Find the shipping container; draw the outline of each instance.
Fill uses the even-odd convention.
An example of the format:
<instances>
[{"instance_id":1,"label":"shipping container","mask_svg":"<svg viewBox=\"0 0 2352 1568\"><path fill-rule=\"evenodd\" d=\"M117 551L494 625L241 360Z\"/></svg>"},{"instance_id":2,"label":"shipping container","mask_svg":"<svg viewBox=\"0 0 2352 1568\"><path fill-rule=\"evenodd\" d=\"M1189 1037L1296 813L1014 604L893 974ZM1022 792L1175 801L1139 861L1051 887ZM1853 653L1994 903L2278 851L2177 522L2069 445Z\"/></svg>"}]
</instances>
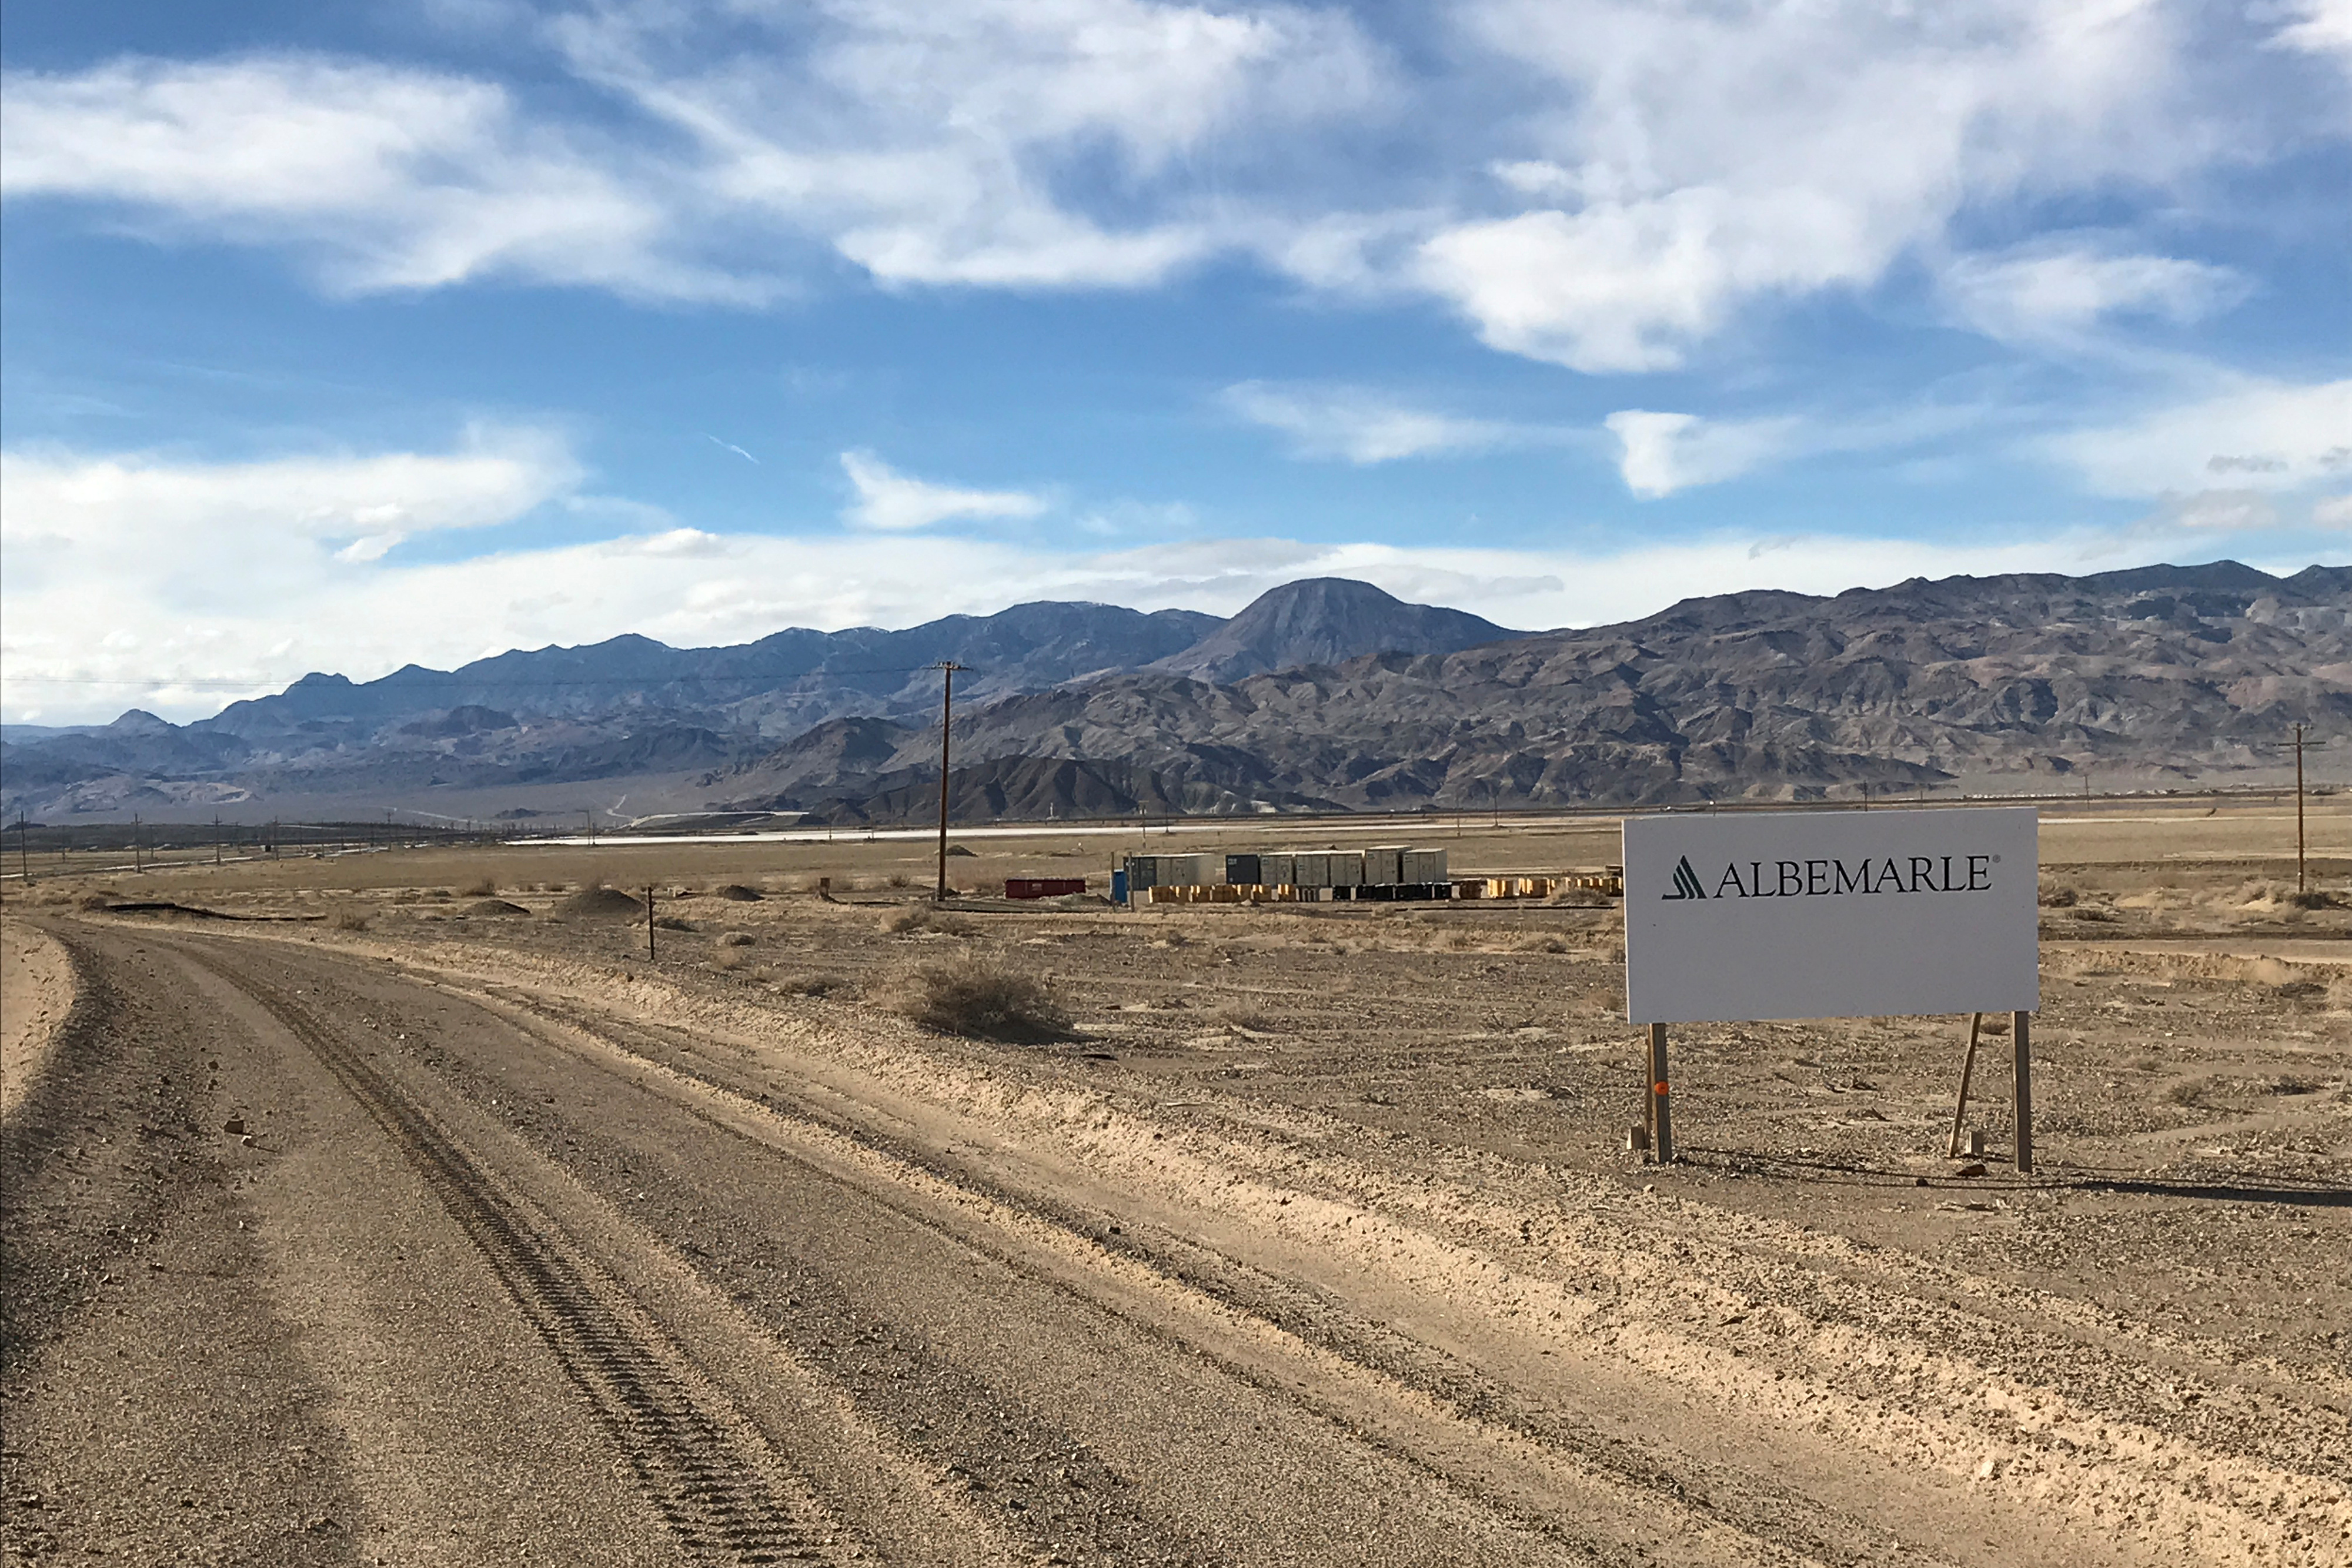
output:
<instances>
[{"instance_id":1,"label":"shipping container","mask_svg":"<svg viewBox=\"0 0 2352 1568\"><path fill-rule=\"evenodd\" d=\"M1364 882L1365 856L1361 851L1347 852L1336 851L1329 853L1329 883L1334 888L1360 886Z\"/></svg>"},{"instance_id":2,"label":"shipping container","mask_svg":"<svg viewBox=\"0 0 2352 1568\"><path fill-rule=\"evenodd\" d=\"M1293 883L1302 888L1325 888L1331 885L1331 854L1328 852L1299 852L1291 856L1294 866Z\"/></svg>"},{"instance_id":3,"label":"shipping container","mask_svg":"<svg viewBox=\"0 0 2352 1568\"><path fill-rule=\"evenodd\" d=\"M1364 868L1363 881L1366 885L1381 886L1396 884L1411 879L1403 874L1404 859L1409 852L1402 846L1375 846L1363 851Z\"/></svg>"},{"instance_id":4,"label":"shipping container","mask_svg":"<svg viewBox=\"0 0 2352 1568\"><path fill-rule=\"evenodd\" d=\"M1409 849L1402 852L1400 882L1412 884L1429 884L1448 881L1447 851L1442 849Z\"/></svg>"},{"instance_id":5,"label":"shipping container","mask_svg":"<svg viewBox=\"0 0 2352 1568\"><path fill-rule=\"evenodd\" d=\"M1239 853L1225 855L1225 881L1228 885L1242 886L1259 885L1263 883L1261 856L1252 853Z\"/></svg>"},{"instance_id":6,"label":"shipping container","mask_svg":"<svg viewBox=\"0 0 2352 1568\"><path fill-rule=\"evenodd\" d=\"M1296 880L1295 856L1289 853L1263 853L1258 856L1260 880L1263 885L1273 886L1293 885Z\"/></svg>"},{"instance_id":7,"label":"shipping container","mask_svg":"<svg viewBox=\"0 0 2352 1568\"><path fill-rule=\"evenodd\" d=\"M1136 891L1156 887L1196 885L1209 880L1208 857L1199 853L1181 854L1139 854L1126 858L1130 889Z\"/></svg>"}]
</instances>

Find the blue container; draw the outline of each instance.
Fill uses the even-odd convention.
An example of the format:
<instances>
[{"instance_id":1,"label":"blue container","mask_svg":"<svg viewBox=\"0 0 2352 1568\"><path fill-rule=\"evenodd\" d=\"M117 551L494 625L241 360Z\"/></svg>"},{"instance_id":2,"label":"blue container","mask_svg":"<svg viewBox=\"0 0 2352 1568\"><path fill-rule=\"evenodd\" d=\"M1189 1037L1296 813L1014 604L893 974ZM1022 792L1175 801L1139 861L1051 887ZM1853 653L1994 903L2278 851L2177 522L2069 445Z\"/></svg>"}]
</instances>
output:
<instances>
[{"instance_id":1,"label":"blue container","mask_svg":"<svg viewBox=\"0 0 2352 1568\"><path fill-rule=\"evenodd\" d=\"M1111 903L1124 906L1129 901L1129 873L1123 867L1111 872Z\"/></svg>"}]
</instances>

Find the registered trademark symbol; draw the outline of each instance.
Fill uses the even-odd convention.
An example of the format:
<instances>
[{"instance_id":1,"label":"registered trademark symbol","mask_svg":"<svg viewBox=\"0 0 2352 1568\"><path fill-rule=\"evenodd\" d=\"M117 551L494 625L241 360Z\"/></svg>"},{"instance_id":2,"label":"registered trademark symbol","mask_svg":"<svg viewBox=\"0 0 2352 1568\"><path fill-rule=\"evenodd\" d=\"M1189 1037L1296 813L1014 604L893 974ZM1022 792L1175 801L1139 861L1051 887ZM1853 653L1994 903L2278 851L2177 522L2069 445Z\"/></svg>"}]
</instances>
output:
<instances>
[{"instance_id":1,"label":"registered trademark symbol","mask_svg":"<svg viewBox=\"0 0 2352 1568\"><path fill-rule=\"evenodd\" d=\"M2002 857L1999 854L1995 854L1991 856L1991 863L2000 863Z\"/></svg>"}]
</instances>

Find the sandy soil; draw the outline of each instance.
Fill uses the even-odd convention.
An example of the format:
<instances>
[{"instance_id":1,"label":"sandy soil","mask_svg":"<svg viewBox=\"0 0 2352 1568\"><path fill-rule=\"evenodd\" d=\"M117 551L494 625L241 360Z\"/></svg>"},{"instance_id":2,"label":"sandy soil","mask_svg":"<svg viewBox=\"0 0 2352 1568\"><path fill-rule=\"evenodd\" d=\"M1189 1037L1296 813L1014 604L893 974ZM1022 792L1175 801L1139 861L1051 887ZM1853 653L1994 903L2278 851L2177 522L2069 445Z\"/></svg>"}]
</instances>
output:
<instances>
[{"instance_id":1,"label":"sandy soil","mask_svg":"<svg viewBox=\"0 0 2352 1568\"><path fill-rule=\"evenodd\" d=\"M1634 1035L1622 1021L1615 911L1566 906L965 910L909 920L920 846L878 844L354 859L166 873L135 889L247 918L79 915L58 883L43 922L82 952L135 1061L58 1058L114 1092L10 1113L8 1497L11 1547L233 1545L255 1560L505 1560L754 1561L768 1546L889 1561L2325 1563L2352 1556L2352 910L2299 907L2281 883L2278 817L2145 811L2044 829L2044 998L2037 1026L2037 1174L2009 1173L2005 1051L1980 1060L1970 1120L1994 1153L1979 1174L1943 1155L1966 1020L1916 1019L1694 1029L1675 1047L1683 1164L1659 1168L1624 1151L1640 1085ZM1012 1047L926 1033L896 1012L923 968L962 956L1043 977L1076 1015L1072 1039ZM1608 833L1466 833L1455 863L1532 870L1613 860ZM226 1378L279 1415L232 1476L202 1447L203 1412ZM661 886L666 928L551 918L560 900L592 878ZM957 861L968 882L1101 857L1099 843L1039 841ZM168 1371L173 1347L235 1311L241 1349ZM2319 885L2345 892L2350 821L2315 821ZM184 1488L223 1498L247 1534L176 1502ZM141 1409L145 1440L109 1447L115 1400ZM128 1267L124 1221L167 1268ZM201 1281L168 1254L204 1244Z\"/></svg>"},{"instance_id":2,"label":"sandy soil","mask_svg":"<svg viewBox=\"0 0 2352 1568\"><path fill-rule=\"evenodd\" d=\"M73 991L70 966L63 949L45 933L14 919L0 919L0 1120L16 1112L45 1060L50 1045L69 1008Z\"/></svg>"}]
</instances>

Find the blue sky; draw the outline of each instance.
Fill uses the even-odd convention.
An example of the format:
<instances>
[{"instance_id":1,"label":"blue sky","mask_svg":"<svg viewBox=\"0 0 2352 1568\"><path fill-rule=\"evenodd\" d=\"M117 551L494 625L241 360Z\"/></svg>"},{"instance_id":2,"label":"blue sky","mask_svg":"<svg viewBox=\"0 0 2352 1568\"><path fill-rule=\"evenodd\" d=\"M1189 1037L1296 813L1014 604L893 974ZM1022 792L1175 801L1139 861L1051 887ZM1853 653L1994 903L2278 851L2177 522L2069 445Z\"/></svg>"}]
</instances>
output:
<instances>
[{"instance_id":1,"label":"blue sky","mask_svg":"<svg viewBox=\"0 0 2352 1568\"><path fill-rule=\"evenodd\" d=\"M1046 596L1228 612L1290 577L1340 572L1528 628L1627 618L1693 593L1768 585L1820 591L1957 571L2068 570L2232 556L2276 570L2352 556L2351 2L1898 4L1476 0L1426 5L1196 5L1098 0L530 6L490 0L228 7L11 0L0 99L0 707L11 721L79 722L138 704L183 718L317 668L355 675L635 630L684 644L746 640L787 625L901 624Z\"/></svg>"}]
</instances>

